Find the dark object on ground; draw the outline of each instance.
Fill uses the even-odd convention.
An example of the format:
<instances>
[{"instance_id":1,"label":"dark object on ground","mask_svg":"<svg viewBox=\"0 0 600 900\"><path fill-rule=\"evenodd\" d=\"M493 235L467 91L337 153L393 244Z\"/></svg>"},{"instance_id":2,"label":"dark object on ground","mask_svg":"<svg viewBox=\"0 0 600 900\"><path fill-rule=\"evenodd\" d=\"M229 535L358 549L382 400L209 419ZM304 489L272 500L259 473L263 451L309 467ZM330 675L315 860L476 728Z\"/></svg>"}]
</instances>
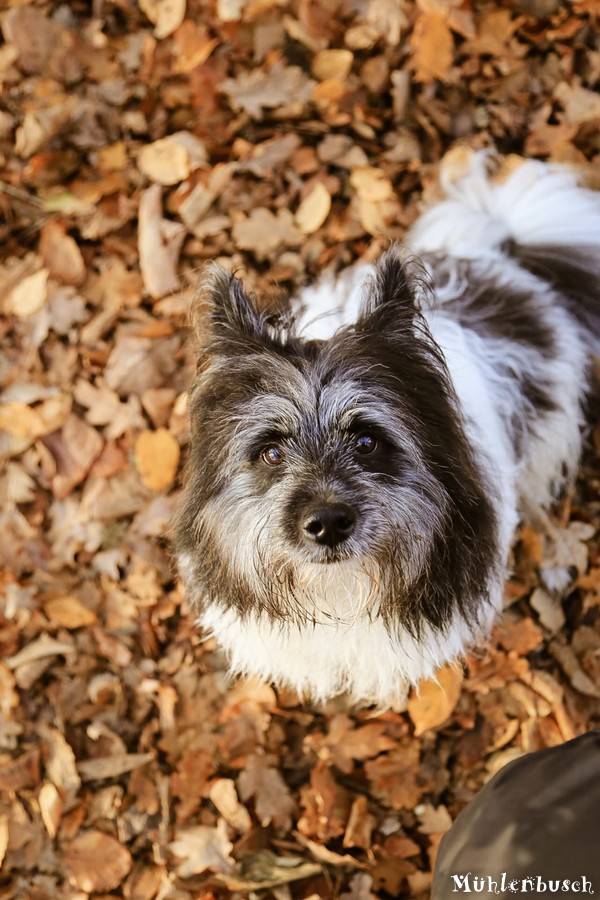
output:
<instances>
[{"instance_id":1,"label":"dark object on ground","mask_svg":"<svg viewBox=\"0 0 600 900\"><path fill-rule=\"evenodd\" d=\"M476 893L481 897L513 897L516 892L538 897L600 893L600 731L592 731L563 745L528 755L509 764L494 776L459 816L441 843L434 874L432 900L445 900L452 895Z\"/></svg>"}]
</instances>

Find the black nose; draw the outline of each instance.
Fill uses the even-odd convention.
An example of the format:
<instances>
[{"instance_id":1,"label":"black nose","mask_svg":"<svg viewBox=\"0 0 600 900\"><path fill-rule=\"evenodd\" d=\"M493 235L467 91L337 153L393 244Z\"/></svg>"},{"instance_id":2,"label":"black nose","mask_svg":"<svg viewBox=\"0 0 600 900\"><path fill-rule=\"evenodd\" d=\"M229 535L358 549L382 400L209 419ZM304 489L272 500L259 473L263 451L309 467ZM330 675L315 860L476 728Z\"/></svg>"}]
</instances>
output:
<instances>
[{"instance_id":1,"label":"black nose","mask_svg":"<svg viewBox=\"0 0 600 900\"><path fill-rule=\"evenodd\" d=\"M338 503L324 505L312 511L303 522L303 530L308 539L318 544L335 547L349 537L353 531L356 520L356 515L353 509L345 504Z\"/></svg>"}]
</instances>

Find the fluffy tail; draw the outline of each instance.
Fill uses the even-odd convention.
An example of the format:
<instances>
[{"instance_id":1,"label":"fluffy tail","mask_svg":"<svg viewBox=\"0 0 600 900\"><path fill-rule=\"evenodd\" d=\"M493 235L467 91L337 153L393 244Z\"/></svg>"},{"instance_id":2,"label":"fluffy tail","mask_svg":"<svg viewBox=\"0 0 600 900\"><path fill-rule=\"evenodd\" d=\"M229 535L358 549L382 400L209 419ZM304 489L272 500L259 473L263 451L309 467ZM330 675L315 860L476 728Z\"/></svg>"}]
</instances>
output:
<instances>
[{"instance_id":1,"label":"fluffy tail","mask_svg":"<svg viewBox=\"0 0 600 900\"><path fill-rule=\"evenodd\" d=\"M586 325L600 349L600 193L580 186L575 172L567 167L510 157L498 168L490 154L459 148L447 155L442 163L440 182L445 198L420 217L409 236L409 244L418 253L444 254L464 258L480 258L489 252L502 251L512 256L523 266L549 282L563 295L574 315Z\"/></svg>"}]
</instances>

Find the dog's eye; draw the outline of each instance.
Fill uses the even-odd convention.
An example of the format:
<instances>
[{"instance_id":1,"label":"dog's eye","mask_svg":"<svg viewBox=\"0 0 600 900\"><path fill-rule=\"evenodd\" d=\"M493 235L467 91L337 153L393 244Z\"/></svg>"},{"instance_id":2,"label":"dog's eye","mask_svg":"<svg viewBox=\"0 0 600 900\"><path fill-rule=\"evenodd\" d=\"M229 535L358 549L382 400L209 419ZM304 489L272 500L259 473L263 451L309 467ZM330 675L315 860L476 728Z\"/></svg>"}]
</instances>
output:
<instances>
[{"instance_id":1,"label":"dog's eye","mask_svg":"<svg viewBox=\"0 0 600 900\"><path fill-rule=\"evenodd\" d=\"M276 444L271 444L264 448L261 454L261 458L266 465L273 467L281 465L285 461L286 457L284 449L280 446Z\"/></svg>"},{"instance_id":2,"label":"dog's eye","mask_svg":"<svg viewBox=\"0 0 600 900\"><path fill-rule=\"evenodd\" d=\"M378 443L376 437L366 431L357 435L354 440L354 445L356 452L362 455L368 455L373 453L377 449Z\"/></svg>"}]
</instances>

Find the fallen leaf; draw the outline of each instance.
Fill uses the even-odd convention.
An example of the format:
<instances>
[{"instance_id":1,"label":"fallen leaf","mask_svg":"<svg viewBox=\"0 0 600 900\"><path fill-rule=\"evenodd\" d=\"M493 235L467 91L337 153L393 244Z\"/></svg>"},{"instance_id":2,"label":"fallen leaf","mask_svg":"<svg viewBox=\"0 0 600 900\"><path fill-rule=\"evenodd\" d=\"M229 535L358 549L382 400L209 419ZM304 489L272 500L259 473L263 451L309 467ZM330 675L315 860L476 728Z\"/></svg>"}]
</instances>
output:
<instances>
[{"instance_id":1,"label":"fallen leaf","mask_svg":"<svg viewBox=\"0 0 600 900\"><path fill-rule=\"evenodd\" d=\"M273 108L292 103L302 107L309 101L315 82L308 78L299 66L286 66L281 62L276 62L268 72L258 69L243 73L234 79L226 79L221 86L221 90L229 96L235 109L242 109L255 119L262 118L262 108Z\"/></svg>"},{"instance_id":2,"label":"fallen leaf","mask_svg":"<svg viewBox=\"0 0 600 900\"><path fill-rule=\"evenodd\" d=\"M104 443L97 431L73 413L67 420L61 430L50 434L43 437L43 442L54 458L56 465L56 473L52 479L52 487L54 495L59 498L64 498L84 479L103 448Z\"/></svg>"},{"instance_id":3,"label":"fallen leaf","mask_svg":"<svg viewBox=\"0 0 600 900\"><path fill-rule=\"evenodd\" d=\"M350 50L338 49L327 49L319 52L314 56L311 67L311 71L315 78L321 81L332 78L343 80L349 75L354 61L354 56Z\"/></svg>"},{"instance_id":4,"label":"fallen leaf","mask_svg":"<svg viewBox=\"0 0 600 900\"><path fill-rule=\"evenodd\" d=\"M97 830L91 830L78 835L63 851L63 863L70 883L77 889L88 892L113 890L121 885L131 869L133 862L129 850L113 837Z\"/></svg>"},{"instance_id":5,"label":"fallen leaf","mask_svg":"<svg viewBox=\"0 0 600 900\"><path fill-rule=\"evenodd\" d=\"M178 442L166 428L160 428L155 431L144 431L137 437L135 445L135 456L136 466L145 485L154 491L167 491L172 485L176 476L180 455L180 448Z\"/></svg>"},{"instance_id":6,"label":"fallen leaf","mask_svg":"<svg viewBox=\"0 0 600 900\"><path fill-rule=\"evenodd\" d=\"M46 782L41 788L38 797L41 818L51 839L56 836L61 820L64 803L55 785L50 782Z\"/></svg>"},{"instance_id":7,"label":"fallen leaf","mask_svg":"<svg viewBox=\"0 0 600 900\"><path fill-rule=\"evenodd\" d=\"M393 809L413 809L420 800L422 792L417 780L420 760L420 750L417 742L406 742L402 741L393 750L365 763L365 772L372 785L372 792L375 797Z\"/></svg>"},{"instance_id":8,"label":"fallen leaf","mask_svg":"<svg viewBox=\"0 0 600 900\"><path fill-rule=\"evenodd\" d=\"M331 196L323 184L318 181L313 188L300 204L295 215L295 221L300 231L304 234L312 234L318 230L324 223L331 209Z\"/></svg>"},{"instance_id":9,"label":"fallen leaf","mask_svg":"<svg viewBox=\"0 0 600 900\"><path fill-rule=\"evenodd\" d=\"M34 748L14 759L4 753L0 757L0 790L16 792L28 787L35 787L40 781L40 753L38 748Z\"/></svg>"},{"instance_id":10,"label":"fallen leaf","mask_svg":"<svg viewBox=\"0 0 600 900\"><path fill-rule=\"evenodd\" d=\"M271 824L283 830L289 829L295 808L295 804L289 790L280 773L277 769L269 765L265 758L261 756L253 755L248 758L245 769L241 772L238 778L238 787L241 798L244 802L254 797L256 815L263 828Z\"/></svg>"},{"instance_id":11,"label":"fallen leaf","mask_svg":"<svg viewBox=\"0 0 600 900\"><path fill-rule=\"evenodd\" d=\"M46 302L48 291L47 283L50 272L47 268L42 268L32 275L25 278L13 288L6 299L4 305L5 312L20 317L28 317L40 311Z\"/></svg>"},{"instance_id":12,"label":"fallen leaf","mask_svg":"<svg viewBox=\"0 0 600 900\"><path fill-rule=\"evenodd\" d=\"M330 767L325 761L320 759L311 771L310 778L310 784L304 787L301 792L301 798L304 812L298 821L298 829L304 836L315 838L323 842L339 836L345 832L350 812L351 802L348 792L337 782Z\"/></svg>"},{"instance_id":13,"label":"fallen leaf","mask_svg":"<svg viewBox=\"0 0 600 900\"><path fill-rule=\"evenodd\" d=\"M295 247L300 245L304 239L302 233L296 226L292 213L287 209L278 209L276 215L266 208L260 207L252 210L248 217L240 218L235 223L233 227L233 236L237 246L241 249L251 250L259 261L266 258L282 245Z\"/></svg>"},{"instance_id":14,"label":"fallen leaf","mask_svg":"<svg viewBox=\"0 0 600 900\"><path fill-rule=\"evenodd\" d=\"M231 854L233 847L227 836L227 825L223 819L219 819L216 827L198 826L175 832L175 839L169 845L169 851L184 861L178 863L176 871L180 878L185 878L208 871L220 873L227 873L235 866Z\"/></svg>"},{"instance_id":15,"label":"fallen leaf","mask_svg":"<svg viewBox=\"0 0 600 900\"><path fill-rule=\"evenodd\" d=\"M197 138L188 132L177 132L165 138L156 141L141 148L137 158L138 168L152 181L164 186L174 185L184 180L198 167L207 163L207 157L204 144Z\"/></svg>"},{"instance_id":16,"label":"fallen leaf","mask_svg":"<svg viewBox=\"0 0 600 900\"><path fill-rule=\"evenodd\" d=\"M318 864L307 862L298 857L286 856L276 856L271 850L264 850L244 858L243 862L228 874L216 874L215 879L226 887L230 891L241 891L247 894L257 891L268 890L319 875L322 871L322 866Z\"/></svg>"},{"instance_id":17,"label":"fallen leaf","mask_svg":"<svg viewBox=\"0 0 600 900\"><path fill-rule=\"evenodd\" d=\"M561 600L548 594L543 588L536 588L530 596L529 601L532 608L536 611L543 626L553 633L560 631L565 623L566 619Z\"/></svg>"},{"instance_id":18,"label":"fallen leaf","mask_svg":"<svg viewBox=\"0 0 600 900\"><path fill-rule=\"evenodd\" d=\"M9 10L3 18L2 27L5 41L16 46L19 67L28 74L42 74L46 77L69 83L79 80L82 73L82 66L78 54L74 52L78 37L74 29L65 28L38 8L28 5L23 5Z\"/></svg>"},{"instance_id":19,"label":"fallen leaf","mask_svg":"<svg viewBox=\"0 0 600 900\"><path fill-rule=\"evenodd\" d=\"M179 279L177 273L177 263L185 235L185 228L181 224L162 218L162 190L160 184L154 184L142 192L139 205L138 242L140 265L144 286L152 298L157 299L171 292L177 291L179 287Z\"/></svg>"},{"instance_id":20,"label":"fallen leaf","mask_svg":"<svg viewBox=\"0 0 600 900\"><path fill-rule=\"evenodd\" d=\"M330 850L326 847L300 834L296 834L295 836L299 843L306 847L310 852L314 859L322 863L335 866L343 866L353 868L364 868L366 865L349 854L340 854Z\"/></svg>"},{"instance_id":21,"label":"fallen leaf","mask_svg":"<svg viewBox=\"0 0 600 900\"><path fill-rule=\"evenodd\" d=\"M457 704L460 696L463 679L462 671L457 666L447 665L436 673L435 678L424 681L412 692L408 702L408 713L415 727L415 735L419 736L430 729L434 729L442 725L448 720Z\"/></svg>"},{"instance_id":22,"label":"fallen leaf","mask_svg":"<svg viewBox=\"0 0 600 900\"><path fill-rule=\"evenodd\" d=\"M118 753L105 757L99 757L87 760L81 760L78 764L79 773L84 781L94 781L115 778L124 773L133 771L146 765L155 759L155 755L151 753Z\"/></svg>"},{"instance_id":23,"label":"fallen leaf","mask_svg":"<svg viewBox=\"0 0 600 900\"><path fill-rule=\"evenodd\" d=\"M526 617L517 621L504 620L498 628L498 641L505 650L515 652L520 656L524 656L532 650L539 646L543 639L543 634L540 628L535 624L531 618Z\"/></svg>"},{"instance_id":24,"label":"fallen leaf","mask_svg":"<svg viewBox=\"0 0 600 900\"><path fill-rule=\"evenodd\" d=\"M139 0L139 6L155 27L154 32L155 37L160 40L166 38L178 29L185 17L186 7L186 0Z\"/></svg>"},{"instance_id":25,"label":"fallen leaf","mask_svg":"<svg viewBox=\"0 0 600 900\"><path fill-rule=\"evenodd\" d=\"M445 79L453 63L454 55L454 42L445 17L434 12L423 12L417 17L410 40L410 45L413 52L411 64L415 71L415 77L417 81L428 83L436 79Z\"/></svg>"},{"instance_id":26,"label":"fallen leaf","mask_svg":"<svg viewBox=\"0 0 600 900\"><path fill-rule=\"evenodd\" d=\"M86 278L86 267L81 251L73 238L66 233L66 228L60 222L50 221L42 229L40 239L40 255L51 276L64 284L77 286L83 284Z\"/></svg>"},{"instance_id":27,"label":"fallen leaf","mask_svg":"<svg viewBox=\"0 0 600 900\"><path fill-rule=\"evenodd\" d=\"M52 623L70 629L75 629L88 626L94 624L97 619L96 614L90 609L83 605L81 601L76 597L72 595L64 595L62 596L53 597L44 602L44 609L46 614Z\"/></svg>"},{"instance_id":28,"label":"fallen leaf","mask_svg":"<svg viewBox=\"0 0 600 900\"><path fill-rule=\"evenodd\" d=\"M243 834L249 831L251 824L251 820L248 811L240 804L233 780L224 778L219 778L212 783L209 793L210 799L229 826L233 828L239 833Z\"/></svg>"}]
</instances>

